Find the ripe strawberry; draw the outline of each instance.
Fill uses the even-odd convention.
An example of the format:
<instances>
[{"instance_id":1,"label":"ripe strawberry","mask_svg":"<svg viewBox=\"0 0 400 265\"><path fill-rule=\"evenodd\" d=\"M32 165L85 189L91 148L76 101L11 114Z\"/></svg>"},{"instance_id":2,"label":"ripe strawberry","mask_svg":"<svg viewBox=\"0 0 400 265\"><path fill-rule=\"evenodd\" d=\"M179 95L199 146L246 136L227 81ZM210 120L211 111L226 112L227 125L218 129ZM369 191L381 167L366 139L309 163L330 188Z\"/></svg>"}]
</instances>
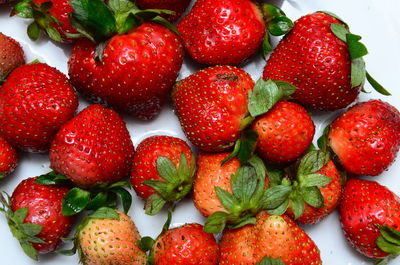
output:
<instances>
[{"instance_id":1,"label":"ripe strawberry","mask_svg":"<svg viewBox=\"0 0 400 265\"><path fill-rule=\"evenodd\" d=\"M396 257L399 253L400 227L400 199L387 188L373 181L354 179L350 179L346 184L340 209L340 217L343 229L346 237L353 246L360 252L368 257L375 258L385 258L390 259L389 254Z\"/></svg>"},{"instance_id":2,"label":"ripe strawberry","mask_svg":"<svg viewBox=\"0 0 400 265\"><path fill-rule=\"evenodd\" d=\"M258 133L259 137L257 144L257 150L259 155L264 159L270 162L277 163L287 163L292 162L305 153L312 141L315 131L315 127L308 112L301 106L292 102L280 101L270 110L266 113L258 117L251 127Z\"/></svg>"},{"instance_id":3,"label":"ripe strawberry","mask_svg":"<svg viewBox=\"0 0 400 265\"><path fill-rule=\"evenodd\" d=\"M189 0L136 0L136 4L142 8L145 9L163 9L170 10L175 12L175 14L171 15L162 15L165 17L170 21L173 22L177 21L185 11L189 5L191 1Z\"/></svg>"},{"instance_id":4,"label":"ripe strawberry","mask_svg":"<svg viewBox=\"0 0 400 265\"><path fill-rule=\"evenodd\" d=\"M238 65L255 53L261 44L265 33L265 25L261 12L255 3L249 0L244 0L240 1L234 0L217 1L211 0L197 0L192 9L178 24L178 29L181 34L185 47L193 59L203 64L214 65Z\"/></svg>"},{"instance_id":5,"label":"ripe strawberry","mask_svg":"<svg viewBox=\"0 0 400 265\"><path fill-rule=\"evenodd\" d=\"M90 216L86 216L78 228L75 241L81 261L84 265L114 265L121 264L142 265L146 265L146 253L139 248L137 243L140 238L139 232L130 217L119 211L103 207Z\"/></svg>"},{"instance_id":6,"label":"ripe strawberry","mask_svg":"<svg viewBox=\"0 0 400 265\"><path fill-rule=\"evenodd\" d=\"M18 42L11 38L1 33L0 34L0 82L4 81L9 73L14 69L19 66L25 64L24 52L22 48Z\"/></svg>"},{"instance_id":7,"label":"ripe strawberry","mask_svg":"<svg viewBox=\"0 0 400 265\"><path fill-rule=\"evenodd\" d=\"M48 150L51 142L55 134L64 123L73 117L78 105L78 98L73 88L68 81L67 77L56 69L42 63L34 63L20 66L12 72L2 86L0 93L0 131L6 140L13 146L25 151L38 152L43 152Z\"/></svg>"},{"instance_id":8,"label":"ripe strawberry","mask_svg":"<svg viewBox=\"0 0 400 265\"><path fill-rule=\"evenodd\" d=\"M91 105L85 109L67 123L63 125L55 137L52 143L49 155L52 169L57 172L68 177L78 186L84 188L90 188L97 184L102 183L110 184L116 182L129 175L134 149L129 133L123 120L114 110L107 109L99 105Z\"/></svg>"},{"instance_id":9,"label":"ripe strawberry","mask_svg":"<svg viewBox=\"0 0 400 265\"><path fill-rule=\"evenodd\" d=\"M261 261L265 257L276 259L279 258L287 265L301 265L305 264L312 265L322 264L318 247L315 244L311 239L296 223L286 216L282 216L270 215L265 212L260 212L257 216L257 221L256 225L248 225L236 230L226 230L224 233L220 243L220 248L221 254L219 264L222 265L226 264L233 265L251 265Z\"/></svg>"},{"instance_id":10,"label":"ripe strawberry","mask_svg":"<svg viewBox=\"0 0 400 265\"><path fill-rule=\"evenodd\" d=\"M17 165L17 161L18 159L17 154L14 148L1 136L0 137L0 179L4 178L6 176L12 172L13 172L15 168Z\"/></svg>"},{"instance_id":11,"label":"ripe strawberry","mask_svg":"<svg viewBox=\"0 0 400 265\"><path fill-rule=\"evenodd\" d=\"M163 207L166 202L172 202L177 201L185 197L191 191L193 178L196 168L195 158L190 148L185 141L175 137L167 136L153 136L147 138L138 145L133 161L131 176L130 180L135 191L138 196L146 200L146 213L154 215Z\"/></svg>"},{"instance_id":12,"label":"ripe strawberry","mask_svg":"<svg viewBox=\"0 0 400 265\"><path fill-rule=\"evenodd\" d=\"M214 236L203 231L203 226L196 223L192 223L168 230L160 235L155 242L152 252L155 265L167 265L171 264L178 265L217 265L219 256L219 247L215 240Z\"/></svg>"},{"instance_id":13,"label":"ripe strawberry","mask_svg":"<svg viewBox=\"0 0 400 265\"><path fill-rule=\"evenodd\" d=\"M29 178L24 180L16 187L10 199L10 207L2 197L3 208L0 210L6 213L8 223L13 234L19 241L26 254L33 259L37 260L37 253L46 253L54 251L61 242L61 238L67 236L71 229L73 218L69 217L63 216L61 212L62 206L62 200L64 196L70 189L59 185L49 186L34 183L37 178Z\"/></svg>"},{"instance_id":14,"label":"ripe strawberry","mask_svg":"<svg viewBox=\"0 0 400 265\"><path fill-rule=\"evenodd\" d=\"M337 119L331 124L328 136L329 145L338 157L340 162L346 170L350 173L358 175L368 175L375 176L380 174L389 167L396 157L400 146L400 112L394 107L389 104L379 100L370 100L370 101L357 104L351 108Z\"/></svg>"}]
</instances>

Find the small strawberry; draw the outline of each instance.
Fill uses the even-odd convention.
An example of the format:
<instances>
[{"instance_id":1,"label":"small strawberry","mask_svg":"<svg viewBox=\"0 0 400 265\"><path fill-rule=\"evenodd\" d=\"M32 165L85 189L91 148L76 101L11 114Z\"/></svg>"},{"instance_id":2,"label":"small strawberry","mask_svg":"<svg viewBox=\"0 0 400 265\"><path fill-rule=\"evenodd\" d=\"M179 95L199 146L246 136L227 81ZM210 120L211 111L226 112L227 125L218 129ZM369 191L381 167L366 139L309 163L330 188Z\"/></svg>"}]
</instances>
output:
<instances>
[{"instance_id":1,"label":"small strawberry","mask_svg":"<svg viewBox=\"0 0 400 265\"><path fill-rule=\"evenodd\" d=\"M186 142L178 138L169 136L153 136L147 138L138 145L133 161L131 176L130 180L135 191L138 196L146 200L146 213L152 215L157 214L160 209L168 202L178 201L183 198L191 191L193 180L193 176L196 170L195 156Z\"/></svg>"},{"instance_id":2,"label":"small strawberry","mask_svg":"<svg viewBox=\"0 0 400 265\"><path fill-rule=\"evenodd\" d=\"M129 133L123 120L114 110L107 109L99 105L91 105L85 109L67 123L63 125L55 137L52 143L49 155L52 168L58 173L64 175L73 181L78 186L84 188L89 188L102 183L110 184L118 181L128 176L130 171L134 149Z\"/></svg>"},{"instance_id":3,"label":"small strawberry","mask_svg":"<svg viewBox=\"0 0 400 265\"><path fill-rule=\"evenodd\" d=\"M370 101L357 104L348 110L331 124L328 136L329 146L337 156L339 161L348 172L352 174L377 176L386 170L395 159L400 147L400 112L388 103L378 100L370 100Z\"/></svg>"},{"instance_id":4,"label":"small strawberry","mask_svg":"<svg viewBox=\"0 0 400 265\"><path fill-rule=\"evenodd\" d=\"M0 91L0 131L6 140L13 146L25 151L38 152L44 152L48 150L51 142L55 134L63 124L73 117L78 105L78 98L73 88L65 75L54 68L42 63L34 63L20 66L11 72Z\"/></svg>"},{"instance_id":5,"label":"small strawberry","mask_svg":"<svg viewBox=\"0 0 400 265\"><path fill-rule=\"evenodd\" d=\"M315 131L315 127L308 112L301 106L293 102L281 101L275 105L266 113L258 117L251 127L258 133L257 151L261 157L269 162L278 163L287 163L292 162L305 153L311 144Z\"/></svg>"},{"instance_id":6,"label":"small strawberry","mask_svg":"<svg viewBox=\"0 0 400 265\"><path fill-rule=\"evenodd\" d=\"M400 199L387 188L373 181L354 179L350 179L346 184L340 209L340 218L343 230L347 239L357 250L366 256L372 258L381 258L387 260L400 254ZM381 264L388 264L383 262Z\"/></svg>"},{"instance_id":7,"label":"small strawberry","mask_svg":"<svg viewBox=\"0 0 400 265\"><path fill-rule=\"evenodd\" d=\"M287 265L318 265L322 264L319 249L312 240L296 223L286 216L282 216L270 215L265 212L260 212L257 216L257 223L254 225L248 225L236 230L226 230L224 233L220 243L220 265L252 265L262 261L265 257L275 259L279 258Z\"/></svg>"},{"instance_id":8,"label":"small strawberry","mask_svg":"<svg viewBox=\"0 0 400 265\"><path fill-rule=\"evenodd\" d=\"M24 52L22 48L19 43L12 38L0 33L0 83L6 80L7 75L14 69L19 66L25 64Z\"/></svg>"},{"instance_id":9,"label":"small strawberry","mask_svg":"<svg viewBox=\"0 0 400 265\"><path fill-rule=\"evenodd\" d=\"M319 12L307 15L295 21L294 27L281 41L272 54L265 67L263 76L265 80L270 79L288 81L298 88L293 95L294 99L305 106L320 110L334 110L346 107L356 99L365 81L366 77L373 86L384 94L389 94L380 86L375 86L376 82L365 70L365 64L362 57L368 53L364 45L359 42L360 37L349 32L346 25L338 19L327 13Z\"/></svg>"},{"instance_id":10,"label":"small strawberry","mask_svg":"<svg viewBox=\"0 0 400 265\"><path fill-rule=\"evenodd\" d=\"M48 186L34 183L37 178L29 178L24 180L16 187L10 199L10 207L3 197L2 200L3 208L1 209L6 215L8 223L13 234L20 242L21 246L26 254L33 259L37 260L37 255L54 251L61 242L62 238L67 236L71 229L73 218L69 217L63 216L61 212L62 206L62 199L69 189L65 187L57 185L53 186Z\"/></svg>"},{"instance_id":11,"label":"small strawberry","mask_svg":"<svg viewBox=\"0 0 400 265\"><path fill-rule=\"evenodd\" d=\"M192 0L136 0L137 5L141 8L144 9L164 9L174 11L175 13L171 15L163 15L163 17L166 17L169 21L174 22L178 20L185 11L189 5L191 1Z\"/></svg>"},{"instance_id":12,"label":"small strawberry","mask_svg":"<svg viewBox=\"0 0 400 265\"><path fill-rule=\"evenodd\" d=\"M91 215L84 218L82 222L79 226L75 236L75 244L78 249L81 262L85 265L115 265L119 264L142 265L146 265L146 254L138 246L138 241L140 238L139 232L130 217L123 213L110 208L102 207Z\"/></svg>"},{"instance_id":13,"label":"small strawberry","mask_svg":"<svg viewBox=\"0 0 400 265\"><path fill-rule=\"evenodd\" d=\"M18 157L16 152L14 148L1 136L0 137L0 179L4 178L6 176L12 172L13 172L17 164Z\"/></svg>"}]
</instances>

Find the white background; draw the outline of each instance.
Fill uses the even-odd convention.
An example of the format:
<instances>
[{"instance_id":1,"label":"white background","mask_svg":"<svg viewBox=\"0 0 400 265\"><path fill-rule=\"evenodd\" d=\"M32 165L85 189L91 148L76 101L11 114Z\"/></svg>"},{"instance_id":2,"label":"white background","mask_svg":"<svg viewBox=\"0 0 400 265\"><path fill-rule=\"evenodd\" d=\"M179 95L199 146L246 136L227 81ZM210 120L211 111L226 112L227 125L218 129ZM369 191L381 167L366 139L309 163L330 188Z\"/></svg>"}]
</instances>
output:
<instances>
[{"instance_id":1,"label":"white background","mask_svg":"<svg viewBox=\"0 0 400 265\"><path fill-rule=\"evenodd\" d=\"M316 11L325 10L336 13L350 25L352 32L363 36L363 41L369 49L370 54L365 57L368 71L394 95L383 99L400 109L400 86L398 81L400 74L400 17L398 13L400 9L400 3L396 0L288 0L286 1L270 1L274 4L281 6L289 17L296 19L303 15ZM15 17L9 18L9 7L0 7L0 32L13 37L22 44L28 61L37 59L57 68L63 72L67 73L67 60L70 50L70 46L57 44L44 37L35 43L29 40L25 33L28 21ZM370 260L364 258L353 250L345 240L341 231L337 211L318 224L311 226L303 226L320 248L323 262L328 265L350 265L373 264ZM142 140L150 135L163 134L178 136L185 139L177 119L170 106L165 106L161 114L151 122L140 121L124 116L135 146ZM6 179L0 182L0 189L11 193L18 183L25 178L36 176L49 171L49 163L47 154L21 154L19 165L16 171ZM37 263L25 256L18 244L9 231L4 217L0 215L0 264L9 265L26 265ZM142 236L156 236L159 232L166 217L164 212L155 217L145 216L143 209L143 202L134 195L133 206L129 213L138 227ZM203 218L195 209L190 199L186 199L177 206L173 218L173 225L189 222L204 222ZM400 195L400 162L397 160L388 171L374 179L387 186L396 193ZM51 265L69 265L78 264L77 256L67 257L51 254L40 257L40 264ZM258 79L261 75L265 63L258 54L252 58L250 62L243 66L252 76L254 80ZM322 128L339 113L314 113L313 118L317 127L316 140L319 136ZM186 57L179 79L186 77L191 73L198 70L199 66ZM384 98L376 93L362 94L358 100L363 101L372 98ZM79 110L87 106L87 102L81 100ZM400 258L390 264L400 264ZM366 90L372 91L370 86L366 84Z\"/></svg>"}]
</instances>

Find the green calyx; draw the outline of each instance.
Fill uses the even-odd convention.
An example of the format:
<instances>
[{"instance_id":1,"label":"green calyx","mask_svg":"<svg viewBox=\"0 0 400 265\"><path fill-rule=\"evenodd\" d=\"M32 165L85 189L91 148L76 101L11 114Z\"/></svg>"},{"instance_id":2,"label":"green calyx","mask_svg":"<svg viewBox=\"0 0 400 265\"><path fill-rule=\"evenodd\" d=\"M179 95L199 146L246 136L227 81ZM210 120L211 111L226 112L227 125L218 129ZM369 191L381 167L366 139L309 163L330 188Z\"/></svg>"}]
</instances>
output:
<instances>
[{"instance_id":1,"label":"green calyx","mask_svg":"<svg viewBox=\"0 0 400 265\"><path fill-rule=\"evenodd\" d=\"M177 32L176 28L165 19L160 16L162 14L173 14L173 12L168 10L155 9L141 10L133 3L131 1L123 0L109 0L107 3L102 0L71 0L70 3L74 10L69 16L70 24L81 34L74 37L85 37L96 43L104 42L114 35L119 34L123 34L132 28L141 25L145 20L149 21L153 21L164 25L173 31Z\"/></svg>"},{"instance_id":2,"label":"green calyx","mask_svg":"<svg viewBox=\"0 0 400 265\"><path fill-rule=\"evenodd\" d=\"M329 153L322 151L310 151L300 160L295 179L292 181L287 178L284 178L284 174L278 170L272 171L268 171L268 175L272 177L270 187L266 192L266 196L264 204L265 209L271 214L280 215L286 212L286 211L290 205L294 214L294 218L297 219L302 216L306 204L316 208L322 208L324 205L324 200L320 190L320 188L326 186L331 182L331 178L330 178L317 172L330 160Z\"/></svg>"},{"instance_id":3,"label":"green calyx","mask_svg":"<svg viewBox=\"0 0 400 265\"><path fill-rule=\"evenodd\" d=\"M158 192L148 198L145 205L145 212L149 215L156 215L164 206L167 202L173 203L182 199L191 191L193 183L193 177L196 171L196 162L193 155L190 165L183 151L180 155L180 160L178 168L176 168L172 161L165 157L161 156L157 158L156 164L159 175L163 180L152 180L152 179L143 181L143 184L147 185Z\"/></svg>"},{"instance_id":4,"label":"green calyx","mask_svg":"<svg viewBox=\"0 0 400 265\"><path fill-rule=\"evenodd\" d=\"M255 265L285 265L285 264L281 259L281 258L274 259L269 257L264 257L260 262Z\"/></svg>"},{"instance_id":5,"label":"green calyx","mask_svg":"<svg viewBox=\"0 0 400 265\"><path fill-rule=\"evenodd\" d=\"M376 264L382 265L388 263L390 259L393 259L400 255L400 231L394 229L388 226L378 226L380 233L379 237L376 239L376 243L379 248L383 251L390 254L387 258L380 260L378 260Z\"/></svg>"},{"instance_id":6,"label":"green calyx","mask_svg":"<svg viewBox=\"0 0 400 265\"><path fill-rule=\"evenodd\" d=\"M235 174L231 176L231 181L232 193L215 186L215 189L219 200L226 210L223 213L222 211L216 212L209 216L205 223L204 230L209 233L221 233L226 226L231 229L235 229L250 224L255 224L256 220L255 215L263 208L262 202L265 192L265 185L266 169L262 160L258 157L254 155L246 164L240 166L237 170Z\"/></svg>"},{"instance_id":7,"label":"green calyx","mask_svg":"<svg viewBox=\"0 0 400 265\"><path fill-rule=\"evenodd\" d=\"M23 250L27 256L34 260L38 260L38 254L37 250L33 247L32 243L39 243L44 244L45 242L37 236L42 230L43 226L33 223L28 223L24 221L28 214L28 208L21 208L13 212L11 208L9 203L11 199L9 195L5 193L8 199L6 200L2 194L0 194L0 202L1 204L0 211L4 213L6 217L9 227L13 235L19 242Z\"/></svg>"}]
</instances>

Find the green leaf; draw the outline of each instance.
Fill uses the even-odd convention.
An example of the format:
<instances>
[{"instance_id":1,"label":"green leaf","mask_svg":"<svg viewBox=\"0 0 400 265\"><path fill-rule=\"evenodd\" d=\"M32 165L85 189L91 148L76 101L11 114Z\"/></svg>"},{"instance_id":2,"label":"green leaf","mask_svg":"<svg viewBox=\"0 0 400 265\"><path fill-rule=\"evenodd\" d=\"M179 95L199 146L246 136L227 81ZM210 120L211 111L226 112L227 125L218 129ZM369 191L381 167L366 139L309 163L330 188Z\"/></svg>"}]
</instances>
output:
<instances>
[{"instance_id":1,"label":"green leaf","mask_svg":"<svg viewBox=\"0 0 400 265\"><path fill-rule=\"evenodd\" d=\"M156 241L152 238L147 236L148 237L144 237L139 240L138 239L138 244L139 248L146 252L152 249L155 242Z\"/></svg>"},{"instance_id":2,"label":"green leaf","mask_svg":"<svg viewBox=\"0 0 400 265\"><path fill-rule=\"evenodd\" d=\"M36 261L38 260L38 254L37 250L33 247L31 243L25 242L20 242L20 244L25 254L32 259Z\"/></svg>"},{"instance_id":3,"label":"green leaf","mask_svg":"<svg viewBox=\"0 0 400 265\"><path fill-rule=\"evenodd\" d=\"M285 213L288 208L289 204L289 198L287 198L283 203L276 208L274 209L269 209L266 211L270 214L275 215L281 215Z\"/></svg>"},{"instance_id":4,"label":"green leaf","mask_svg":"<svg viewBox=\"0 0 400 265\"><path fill-rule=\"evenodd\" d=\"M176 168L172 161L166 157L161 156L157 158L156 164L159 175L165 180L169 182L174 182L178 175L177 169Z\"/></svg>"},{"instance_id":5,"label":"green leaf","mask_svg":"<svg viewBox=\"0 0 400 265\"><path fill-rule=\"evenodd\" d=\"M304 176L304 178L300 184L304 187L314 187L312 186L320 187L324 187L329 184L332 180L331 178L325 175L319 174L313 173L315 174L311 174Z\"/></svg>"},{"instance_id":6,"label":"green leaf","mask_svg":"<svg viewBox=\"0 0 400 265\"><path fill-rule=\"evenodd\" d=\"M90 218L95 219L106 219L115 220L119 220L119 216L118 212L114 209L107 207L102 207L100 208L90 215L89 216Z\"/></svg>"},{"instance_id":7,"label":"green leaf","mask_svg":"<svg viewBox=\"0 0 400 265\"><path fill-rule=\"evenodd\" d=\"M35 181L36 184L49 185L70 184L71 182L66 176L59 174L57 174L53 171L50 172L39 176Z\"/></svg>"},{"instance_id":8,"label":"green leaf","mask_svg":"<svg viewBox=\"0 0 400 265\"><path fill-rule=\"evenodd\" d=\"M22 223L20 226L24 234L28 235L29 236L35 236L39 234L42 231L43 227L41 225L33 223Z\"/></svg>"},{"instance_id":9,"label":"green leaf","mask_svg":"<svg viewBox=\"0 0 400 265\"><path fill-rule=\"evenodd\" d=\"M265 81L261 78L256 82L254 89L249 94L249 99L248 108L251 116L255 117L262 114L266 113L270 109L283 97L283 91L279 89L275 82L271 80Z\"/></svg>"},{"instance_id":10,"label":"green leaf","mask_svg":"<svg viewBox=\"0 0 400 265\"><path fill-rule=\"evenodd\" d=\"M225 227L227 220L228 214L224 212L220 212L220 211L214 213L208 217L205 223L204 230L205 231L212 234L219 233L223 231Z\"/></svg>"},{"instance_id":11,"label":"green leaf","mask_svg":"<svg viewBox=\"0 0 400 265\"><path fill-rule=\"evenodd\" d=\"M228 225L228 228L231 229L237 229L250 224L255 225L256 223L256 218L254 217L247 217L233 225Z\"/></svg>"},{"instance_id":12,"label":"green leaf","mask_svg":"<svg viewBox=\"0 0 400 265\"><path fill-rule=\"evenodd\" d=\"M72 188L64 197L62 203L62 212L64 216L69 216L74 215L84 210L87 205L89 204L90 200L90 193L87 191L83 190L79 188Z\"/></svg>"},{"instance_id":13,"label":"green leaf","mask_svg":"<svg viewBox=\"0 0 400 265\"><path fill-rule=\"evenodd\" d=\"M163 208L167 201L157 193L154 194L153 194L146 200L145 207L145 213L148 215L155 215Z\"/></svg>"},{"instance_id":14,"label":"green leaf","mask_svg":"<svg viewBox=\"0 0 400 265\"><path fill-rule=\"evenodd\" d=\"M225 208L227 210L230 212L236 211L235 210L235 206L236 208L239 204L238 200L230 193L227 191L217 186L215 186L216 193L218 198L221 203Z\"/></svg>"},{"instance_id":15,"label":"green leaf","mask_svg":"<svg viewBox=\"0 0 400 265\"><path fill-rule=\"evenodd\" d=\"M276 259L275 259L268 257L264 257L260 262L255 265L285 265L285 264L280 258Z\"/></svg>"},{"instance_id":16,"label":"green leaf","mask_svg":"<svg viewBox=\"0 0 400 265\"><path fill-rule=\"evenodd\" d=\"M41 31L39 26L36 22L32 22L28 27L27 29L27 33L30 39L36 41L40 36Z\"/></svg>"},{"instance_id":17,"label":"green leaf","mask_svg":"<svg viewBox=\"0 0 400 265\"><path fill-rule=\"evenodd\" d=\"M312 151L303 156L303 157L300 162L300 163L297 174L299 176L303 176L315 173L319 171L329 160L330 159L329 154L329 153L321 151Z\"/></svg>"},{"instance_id":18,"label":"green leaf","mask_svg":"<svg viewBox=\"0 0 400 265\"><path fill-rule=\"evenodd\" d=\"M257 177L254 168L249 166L240 166L237 170L235 174L231 176L231 185L233 193L233 194L237 199L238 201L243 202L249 202L257 186Z\"/></svg>"},{"instance_id":19,"label":"green leaf","mask_svg":"<svg viewBox=\"0 0 400 265\"><path fill-rule=\"evenodd\" d=\"M132 203L132 195L128 191L121 187L117 187L112 189L109 191L113 192L119 196L122 203L124 213L128 213Z\"/></svg>"},{"instance_id":20,"label":"green leaf","mask_svg":"<svg viewBox=\"0 0 400 265\"><path fill-rule=\"evenodd\" d=\"M104 206L107 201L107 197L108 197L106 192L100 192L92 199L91 199L85 208L85 209L90 210L95 210L103 206Z\"/></svg>"},{"instance_id":21,"label":"green leaf","mask_svg":"<svg viewBox=\"0 0 400 265\"><path fill-rule=\"evenodd\" d=\"M304 202L301 198L297 197L293 197L291 201L291 207L294 214L294 218L295 220L301 217L304 211Z\"/></svg>"},{"instance_id":22,"label":"green leaf","mask_svg":"<svg viewBox=\"0 0 400 265\"><path fill-rule=\"evenodd\" d=\"M266 209L274 209L278 207L282 204L288 199L290 194L292 190L292 187L288 186L279 185L277 186L272 187L265 191L263 198L263 208Z\"/></svg>"},{"instance_id":23,"label":"green leaf","mask_svg":"<svg viewBox=\"0 0 400 265\"><path fill-rule=\"evenodd\" d=\"M366 75L365 63L363 59L361 58L357 58L359 59L352 60L351 67L351 83L352 87L356 87L361 86L365 83Z\"/></svg>"},{"instance_id":24,"label":"green leaf","mask_svg":"<svg viewBox=\"0 0 400 265\"><path fill-rule=\"evenodd\" d=\"M338 23L334 23L330 25L331 30L334 34L334 35L340 39L345 42L347 42L347 38L346 35L350 33L348 29L343 25Z\"/></svg>"},{"instance_id":25,"label":"green leaf","mask_svg":"<svg viewBox=\"0 0 400 265\"><path fill-rule=\"evenodd\" d=\"M26 207L22 208L20 208L15 211L13 215L13 220L14 220L16 224L22 224L26 217L27 217L28 213L28 208Z\"/></svg>"},{"instance_id":26,"label":"green leaf","mask_svg":"<svg viewBox=\"0 0 400 265\"><path fill-rule=\"evenodd\" d=\"M314 187L307 187L309 188L305 188L302 190L303 200L310 205L316 208L320 208L324 207L324 199L319 189L320 188Z\"/></svg>"},{"instance_id":27,"label":"green leaf","mask_svg":"<svg viewBox=\"0 0 400 265\"><path fill-rule=\"evenodd\" d=\"M15 5L14 9L18 16L24 18L33 18L33 9L31 5L31 1L29 0L24 0L19 2Z\"/></svg>"},{"instance_id":28,"label":"green leaf","mask_svg":"<svg viewBox=\"0 0 400 265\"><path fill-rule=\"evenodd\" d=\"M321 150L326 152L328 149L328 136L330 128L330 124L324 128L324 129L322 134L318 140L317 142L318 146Z\"/></svg>"},{"instance_id":29,"label":"green leaf","mask_svg":"<svg viewBox=\"0 0 400 265\"><path fill-rule=\"evenodd\" d=\"M284 15L280 15L282 16L277 16L272 19L268 24L268 30L270 34L275 36L279 36L283 35L287 33L292 29L294 25L292 21L287 17Z\"/></svg>"},{"instance_id":30,"label":"green leaf","mask_svg":"<svg viewBox=\"0 0 400 265\"><path fill-rule=\"evenodd\" d=\"M360 42L361 38L362 37L354 34L349 33L347 34L346 35L346 41L348 46L351 59L355 59L360 58L368 54L368 51L364 44L363 44Z\"/></svg>"},{"instance_id":31,"label":"green leaf","mask_svg":"<svg viewBox=\"0 0 400 265\"><path fill-rule=\"evenodd\" d=\"M367 80L376 91L381 94L387 96L391 96L391 93L387 90L380 84L367 72L366 71L366 76Z\"/></svg>"},{"instance_id":32,"label":"green leaf","mask_svg":"<svg viewBox=\"0 0 400 265\"><path fill-rule=\"evenodd\" d=\"M269 33L265 33L265 35L262 44L262 54L264 59L266 59L269 54L273 51L273 47L272 47Z\"/></svg>"}]
</instances>

